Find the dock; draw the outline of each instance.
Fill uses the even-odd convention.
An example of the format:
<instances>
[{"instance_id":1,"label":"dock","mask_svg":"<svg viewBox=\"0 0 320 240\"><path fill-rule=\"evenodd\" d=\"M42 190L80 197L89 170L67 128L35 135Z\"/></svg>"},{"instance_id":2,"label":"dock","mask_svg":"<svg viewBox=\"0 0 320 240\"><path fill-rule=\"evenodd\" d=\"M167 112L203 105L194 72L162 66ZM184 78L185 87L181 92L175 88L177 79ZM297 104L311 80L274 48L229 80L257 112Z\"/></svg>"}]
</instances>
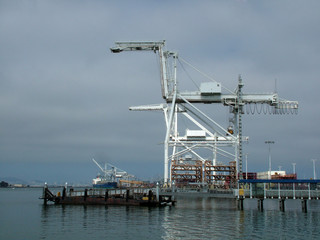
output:
<instances>
[{"instance_id":1,"label":"dock","mask_svg":"<svg viewBox=\"0 0 320 240\"><path fill-rule=\"evenodd\" d=\"M176 201L169 195L160 195L159 191L159 187L154 189L148 188L132 188L98 189L93 188L87 189L75 189L71 187L63 187L62 191L55 194L45 185L43 189L43 193L41 198L39 198L43 200L44 206L51 202L57 205L115 205L136 206L140 206L159 207L169 205L174 205Z\"/></svg>"},{"instance_id":2,"label":"dock","mask_svg":"<svg viewBox=\"0 0 320 240\"><path fill-rule=\"evenodd\" d=\"M238 189L235 189L235 195L238 201L238 208L243 211L243 203L244 199L248 198L252 198L257 199L258 205L258 209L262 211L263 209L263 203L264 199L279 199L279 211L285 211L285 200L290 199L301 200L301 206L303 212L307 212L307 200L320 200L320 180L296 179L243 179L238 181Z\"/></svg>"}]
</instances>

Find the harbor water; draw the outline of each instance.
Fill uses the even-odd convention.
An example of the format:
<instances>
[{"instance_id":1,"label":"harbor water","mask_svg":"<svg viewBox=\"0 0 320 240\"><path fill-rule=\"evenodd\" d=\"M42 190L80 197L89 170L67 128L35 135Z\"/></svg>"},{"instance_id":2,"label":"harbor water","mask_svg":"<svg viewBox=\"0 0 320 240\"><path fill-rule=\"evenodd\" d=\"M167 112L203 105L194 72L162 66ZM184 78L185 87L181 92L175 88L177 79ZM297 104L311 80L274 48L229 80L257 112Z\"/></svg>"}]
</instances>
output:
<instances>
[{"instance_id":1,"label":"harbor water","mask_svg":"<svg viewBox=\"0 0 320 240\"><path fill-rule=\"evenodd\" d=\"M308 213L301 212L301 200L286 200L286 207L285 212L279 211L279 202L275 199L265 200L264 211L257 210L257 201L253 199L245 199L244 204L244 211L237 210L236 199L188 198L179 198L176 206L168 206L160 208L137 207L131 206L70 206L52 205L44 206L43 201L39 199L42 193L42 188L31 188L7 189L0 189L0 239L71 239L165 239L169 240L178 239L320 239L320 201L314 200L308 201Z\"/></svg>"}]
</instances>

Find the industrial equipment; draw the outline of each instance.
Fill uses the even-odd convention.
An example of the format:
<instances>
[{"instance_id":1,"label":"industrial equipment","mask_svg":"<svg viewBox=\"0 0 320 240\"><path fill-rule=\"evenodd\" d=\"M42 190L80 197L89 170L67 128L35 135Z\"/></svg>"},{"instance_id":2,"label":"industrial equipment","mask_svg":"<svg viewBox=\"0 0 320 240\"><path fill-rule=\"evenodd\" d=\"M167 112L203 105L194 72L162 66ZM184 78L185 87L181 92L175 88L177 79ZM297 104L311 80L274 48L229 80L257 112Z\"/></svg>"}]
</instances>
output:
<instances>
[{"instance_id":1,"label":"industrial equipment","mask_svg":"<svg viewBox=\"0 0 320 240\"><path fill-rule=\"evenodd\" d=\"M296 113L298 109L298 102L285 100L280 98L277 93L265 94L261 93L253 94L247 94L242 91L244 85L241 76L238 77L238 84L235 90L231 91L221 85L222 84L211 79L207 82L202 83L197 91L180 91L177 79L177 63L178 59L189 65L191 65L177 55L179 53L165 50L165 41L155 41L153 42L116 42L114 47L110 48L113 53L119 53L125 51L153 51L159 55L160 63L160 77L162 97L165 103L154 105L150 105L131 107L128 109L138 111L148 111L161 110L164 114L166 125L166 133L164 141L164 183L170 185L174 181L181 181L188 180L204 184L211 184L222 180L226 182L228 177L232 181L237 178L242 178L242 142L248 140L248 137L242 137L242 114L247 113L283 114ZM197 107L196 104L221 104L230 108L230 112L232 115L228 128L224 128ZM186 129L184 135L178 131L178 115L186 118L194 124L195 129ZM218 155L226 157L235 162L235 172L233 167L218 167L227 165L218 162ZM212 159L207 159L201 155L201 149L209 149L212 153ZM218 173L222 170L229 173L222 177ZM192 169L192 173L188 173L188 169ZM225 150L227 148L232 150Z\"/></svg>"}]
</instances>

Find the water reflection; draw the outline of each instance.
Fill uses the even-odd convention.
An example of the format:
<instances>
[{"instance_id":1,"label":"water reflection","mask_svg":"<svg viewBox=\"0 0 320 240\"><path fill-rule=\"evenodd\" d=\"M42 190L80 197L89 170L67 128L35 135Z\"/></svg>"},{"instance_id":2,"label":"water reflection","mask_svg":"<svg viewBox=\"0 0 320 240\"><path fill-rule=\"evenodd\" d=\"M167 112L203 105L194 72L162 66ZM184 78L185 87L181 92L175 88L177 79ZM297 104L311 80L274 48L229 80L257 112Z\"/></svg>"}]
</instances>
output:
<instances>
[{"instance_id":1,"label":"water reflection","mask_svg":"<svg viewBox=\"0 0 320 240\"><path fill-rule=\"evenodd\" d=\"M199 198L189 199L179 198L177 206L171 208L167 208L164 210L164 214L162 226L164 230L163 239L181 239L188 238L191 236L196 239L208 239L224 237L223 232L236 228L234 224L235 215L240 212L235 211L236 203L234 200L223 200L204 198Z\"/></svg>"},{"instance_id":2,"label":"water reflection","mask_svg":"<svg viewBox=\"0 0 320 240\"><path fill-rule=\"evenodd\" d=\"M232 199L217 199L203 198L186 199L180 198L176 206L170 207L157 208L122 206L59 206L55 205L41 206L41 215L40 219L41 227L40 239L106 239L110 238L115 239L220 239L275 239L288 238L297 239L302 238L315 239L320 236L319 224L320 216L320 210L303 213L298 205L294 209L295 203L288 203L293 210L282 212L278 211L278 201L269 202L263 212L257 210L257 201L250 200L244 204L244 211L237 210L237 202Z\"/></svg>"},{"instance_id":3,"label":"water reflection","mask_svg":"<svg viewBox=\"0 0 320 240\"><path fill-rule=\"evenodd\" d=\"M162 227L164 231L162 237L169 240L174 239L220 239L224 238L229 239L286 239L290 238L295 239L314 239L315 236L319 237L320 233L318 223L320 219L319 210L317 212L303 213L297 206L294 211L280 212L278 209L278 201L272 201L268 202L264 212L258 211L256 200L250 203L254 203L254 207L248 207L243 211L236 210L236 201L226 199L222 200L205 198L207 199L179 199L178 205L173 208L165 208L164 213ZM296 202L290 204L298 204Z\"/></svg>"}]
</instances>

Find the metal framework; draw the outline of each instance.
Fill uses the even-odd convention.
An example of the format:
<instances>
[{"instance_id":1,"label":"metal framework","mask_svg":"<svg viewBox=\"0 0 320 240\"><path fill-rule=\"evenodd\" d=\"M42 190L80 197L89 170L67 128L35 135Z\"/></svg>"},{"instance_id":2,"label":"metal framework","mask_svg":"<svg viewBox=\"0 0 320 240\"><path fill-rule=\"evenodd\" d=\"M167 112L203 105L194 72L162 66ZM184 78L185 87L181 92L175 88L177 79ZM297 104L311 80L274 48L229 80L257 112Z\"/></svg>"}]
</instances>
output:
<instances>
[{"instance_id":1,"label":"metal framework","mask_svg":"<svg viewBox=\"0 0 320 240\"><path fill-rule=\"evenodd\" d=\"M198 160L190 162L190 161L186 162L177 160L173 160L172 163L171 172L172 180L176 182L177 184L198 183L202 183L203 181L203 172L202 161Z\"/></svg>"},{"instance_id":2,"label":"metal framework","mask_svg":"<svg viewBox=\"0 0 320 240\"><path fill-rule=\"evenodd\" d=\"M165 41L158 41L154 42L116 42L114 47L110 49L114 53L119 53L123 51L153 51L159 54L160 64L160 76L162 96L165 102L164 104L129 107L130 110L141 111L151 111L158 110L163 111L166 125L166 133L164 141L164 183L170 185L172 181L182 178L194 181L207 182L217 181L223 178L217 176L217 172L219 172L218 155L225 157L235 162L235 170L231 169L226 170L231 177L238 176L242 179L242 142L248 140L248 137L242 137L242 120L241 116L245 113L245 105L250 113L259 112L258 106L260 106L260 112L275 114L293 113L297 111L298 107L298 101L293 101L283 100L279 98L277 93L267 94L247 94L242 92L243 84L241 77L239 75L237 89L233 91L222 92L222 84L214 81L201 83L199 90L193 91L181 92L178 87L177 74L177 67L178 53L165 50ZM215 104L213 103L228 106L232 115L228 129L224 128L195 106L195 104ZM185 135L178 131L178 120L181 116L189 120L193 125L194 130L185 129ZM192 168L193 173L190 175L187 174L189 167L185 155L191 156L191 160L195 163ZM202 156L202 149L209 149L213 156L208 159ZM179 165L178 162L186 162ZM202 166L200 171L198 167Z\"/></svg>"},{"instance_id":3,"label":"metal framework","mask_svg":"<svg viewBox=\"0 0 320 240\"><path fill-rule=\"evenodd\" d=\"M197 185L209 185L213 187L220 187L228 188L236 186L236 166L234 160L228 165L213 165L212 161L206 160L207 161L185 159L181 159L177 160L176 159L171 162L171 179L176 185L180 187L192 184Z\"/></svg>"}]
</instances>

